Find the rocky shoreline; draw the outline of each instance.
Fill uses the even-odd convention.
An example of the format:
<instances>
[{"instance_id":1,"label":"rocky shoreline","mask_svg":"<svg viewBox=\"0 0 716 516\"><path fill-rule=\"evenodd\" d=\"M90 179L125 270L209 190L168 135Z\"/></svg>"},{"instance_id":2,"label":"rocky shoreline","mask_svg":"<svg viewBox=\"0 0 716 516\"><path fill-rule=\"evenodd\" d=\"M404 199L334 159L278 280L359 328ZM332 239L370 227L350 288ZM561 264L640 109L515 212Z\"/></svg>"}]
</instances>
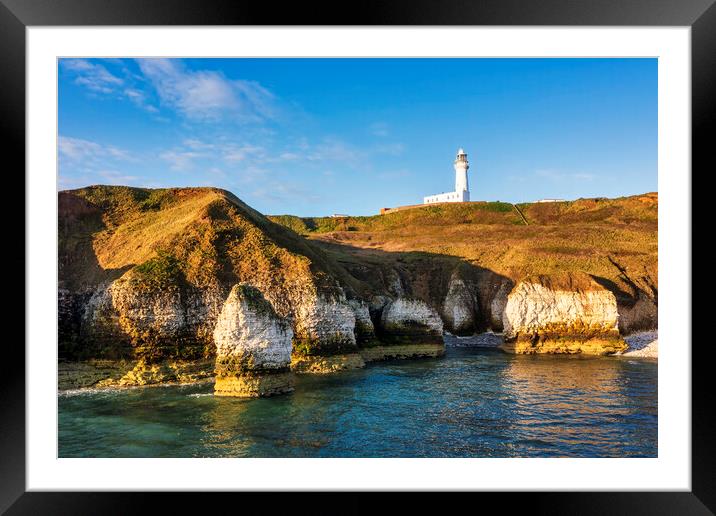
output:
<instances>
[{"instance_id":1,"label":"rocky shoreline","mask_svg":"<svg viewBox=\"0 0 716 516\"><path fill-rule=\"evenodd\" d=\"M328 374L361 367L373 361L443 356L446 345L465 345L470 335L482 344L517 354L570 354L652 356L656 349L631 350L624 335L656 328L656 288L647 293L623 272L633 292L629 294L603 278L578 271L531 275L515 280L447 255L420 255L406 261L401 254L338 254L270 221L227 192L215 189L144 190L121 187L94 187L60 194L60 282L58 290L59 363L58 386L61 390L88 387L122 387L215 380L215 395L241 397L269 396L292 391L295 374Z\"/></svg>"},{"instance_id":2,"label":"rocky shoreline","mask_svg":"<svg viewBox=\"0 0 716 516\"><path fill-rule=\"evenodd\" d=\"M215 363L214 359L184 362L165 361L158 364L146 364L139 360L129 360L92 359L84 361L59 361L58 366L58 391L72 391L80 389L123 388L129 388L159 385L190 384L207 381L214 381L214 373Z\"/></svg>"},{"instance_id":3,"label":"rocky shoreline","mask_svg":"<svg viewBox=\"0 0 716 516\"><path fill-rule=\"evenodd\" d=\"M97 358L60 364L58 389L144 386L149 384L188 383L214 378L216 395L243 397L269 396L292 391L294 374L327 374L362 367L371 361L443 356L446 347L491 347L513 354L576 354L657 357L656 340L648 346L650 333L625 338L620 334L618 306L615 296L585 275L575 274L524 279L510 290L501 306L500 330L453 336L455 316L475 309L472 296L463 296L469 306L460 306L451 287L443 306L452 304L453 319L447 318L420 299L395 296L377 296L368 300L348 299L338 286L332 297L315 297L282 317L261 289L245 281L232 286L222 303L215 297L218 290L191 294L188 300L170 290L155 292L127 281L103 287L89 297L79 318L86 338L109 342L125 333L133 336L136 359ZM203 357L164 357L173 339L195 344L200 343L203 335L213 353ZM460 319L459 330L466 327L464 319ZM60 300L70 297L63 292Z\"/></svg>"},{"instance_id":4,"label":"rocky shoreline","mask_svg":"<svg viewBox=\"0 0 716 516\"><path fill-rule=\"evenodd\" d=\"M199 362L169 363L162 367L143 365L139 362L103 360L90 360L79 362L60 362L58 368L58 391L65 392L84 390L146 387L168 385L186 385L207 382L215 382L215 360L207 360ZM317 359L324 362L312 367L292 361L291 367L295 373L322 374L336 373L344 370L363 367L370 362L391 359L437 358L445 354L445 348L478 348L500 350L504 342L504 334L489 331L484 333L458 337L446 332L444 336L444 348L439 345L375 347L361 350L360 354L353 355L349 363L337 365L335 360ZM623 338L629 347L626 351L611 355L615 357L658 359L658 331L637 332ZM257 388L256 396L262 391Z\"/></svg>"},{"instance_id":5,"label":"rocky shoreline","mask_svg":"<svg viewBox=\"0 0 716 516\"><path fill-rule=\"evenodd\" d=\"M617 357L620 356L640 358L649 358L658 359L658 331L653 331L639 332L623 337L628 347L624 352L608 355ZM505 341L502 333L485 332L485 333L462 337L458 337L446 333L445 340L446 347L459 348L469 348L502 349Z\"/></svg>"},{"instance_id":6,"label":"rocky shoreline","mask_svg":"<svg viewBox=\"0 0 716 516\"><path fill-rule=\"evenodd\" d=\"M646 332L641 332L625 337L625 340L629 346L629 349L622 354L622 356L648 358L658 359L658 331L648 331Z\"/></svg>"}]
</instances>

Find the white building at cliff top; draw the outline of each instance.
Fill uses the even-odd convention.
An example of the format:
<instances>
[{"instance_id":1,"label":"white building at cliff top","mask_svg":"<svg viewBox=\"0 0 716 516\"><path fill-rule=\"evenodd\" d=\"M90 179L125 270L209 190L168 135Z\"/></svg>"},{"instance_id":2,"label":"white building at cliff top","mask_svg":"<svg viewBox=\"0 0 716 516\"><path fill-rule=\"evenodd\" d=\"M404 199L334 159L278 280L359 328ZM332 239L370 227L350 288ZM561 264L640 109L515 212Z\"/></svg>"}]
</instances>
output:
<instances>
[{"instance_id":1,"label":"white building at cliff top","mask_svg":"<svg viewBox=\"0 0 716 516\"><path fill-rule=\"evenodd\" d=\"M461 147L454 162L455 176L455 191L428 196L424 198L424 204L451 202L470 202L470 197L467 173L469 166L467 155Z\"/></svg>"}]
</instances>

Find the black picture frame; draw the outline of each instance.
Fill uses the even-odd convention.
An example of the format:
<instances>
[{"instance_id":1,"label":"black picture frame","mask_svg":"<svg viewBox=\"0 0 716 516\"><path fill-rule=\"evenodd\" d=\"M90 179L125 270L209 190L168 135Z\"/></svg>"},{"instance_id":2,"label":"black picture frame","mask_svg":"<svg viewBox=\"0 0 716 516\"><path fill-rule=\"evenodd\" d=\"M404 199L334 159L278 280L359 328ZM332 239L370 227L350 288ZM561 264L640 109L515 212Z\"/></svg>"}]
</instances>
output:
<instances>
[{"instance_id":1,"label":"black picture frame","mask_svg":"<svg viewBox=\"0 0 716 516\"><path fill-rule=\"evenodd\" d=\"M0 95L3 99L0 127L4 136L5 188L12 188L15 206L11 211L7 200L4 204L6 213L12 213L16 222L4 228L14 246L9 266L16 271L25 268L25 227L17 222L17 213L25 213L24 186L25 155L23 141L25 130L25 30L27 26L146 25L510 25L599 26L691 26L692 76L692 169L703 173L716 171L711 135L716 121L716 0L495 0L484 1L442 0L359 1L349 4L335 2L287 3L279 8L273 3L223 0L0 0ZM713 407L710 383L713 345L692 346L692 492L594 493L487 493L479 495L500 503L503 511L522 505L533 514L714 514L716 505ZM186 511L186 495L173 494L25 492L25 353L18 343L24 339L24 328L18 327L20 335L6 339L2 362L0 409L0 512L11 514L127 514L155 501L161 503L163 512ZM25 292L19 274L8 275L17 283L12 291L16 315L5 313L9 321L18 321L30 307L18 301L15 292ZM370 495L340 503L346 512L362 512L378 507ZM272 496L271 509L304 505L304 496ZM227 495L242 497L242 507L251 502L252 494ZM413 501L423 504L423 496L413 495ZM691 336L687 336L685 345L691 345Z\"/></svg>"}]
</instances>

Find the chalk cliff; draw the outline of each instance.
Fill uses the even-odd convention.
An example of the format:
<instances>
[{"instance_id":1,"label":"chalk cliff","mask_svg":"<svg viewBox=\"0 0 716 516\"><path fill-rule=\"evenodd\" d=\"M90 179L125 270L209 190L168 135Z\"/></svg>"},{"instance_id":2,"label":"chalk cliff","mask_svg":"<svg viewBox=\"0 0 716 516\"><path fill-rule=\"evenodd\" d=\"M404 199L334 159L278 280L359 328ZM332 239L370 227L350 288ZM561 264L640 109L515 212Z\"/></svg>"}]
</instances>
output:
<instances>
[{"instance_id":1,"label":"chalk cliff","mask_svg":"<svg viewBox=\"0 0 716 516\"><path fill-rule=\"evenodd\" d=\"M400 297L386 303L381 309L376 332L379 344L365 347L361 350L361 354L366 361L382 360L391 358L434 357L444 354L443 324L438 313L426 303L418 299L412 299Z\"/></svg>"},{"instance_id":2,"label":"chalk cliff","mask_svg":"<svg viewBox=\"0 0 716 516\"><path fill-rule=\"evenodd\" d=\"M508 297L503 316L505 342L502 347L505 351L522 354L545 353L579 353L600 355L621 352L628 348L619 333L617 303L613 293L603 288L586 275L563 274L552 276L541 276L526 279L517 284Z\"/></svg>"},{"instance_id":3,"label":"chalk cliff","mask_svg":"<svg viewBox=\"0 0 716 516\"><path fill-rule=\"evenodd\" d=\"M60 331L59 351L62 362L113 360L128 362L135 373L119 377L114 373L104 380L124 385L183 380L164 366L169 363L209 361L217 356L216 324L234 285L245 283L256 288L280 318L290 322L295 369L321 370L321 356L333 362L329 369L363 366L355 338L356 317L345 292L353 292L354 280L334 261L296 234L271 222L228 192L212 188L153 190L118 187L91 187L59 193L60 285L58 292L58 311Z\"/></svg>"},{"instance_id":4,"label":"chalk cliff","mask_svg":"<svg viewBox=\"0 0 716 516\"><path fill-rule=\"evenodd\" d=\"M354 331L356 342L359 347L369 347L379 344L375 331L375 326L371 318L370 313L369 304L361 300L353 299L348 302L354 312L355 320L355 326Z\"/></svg>"},{"instance_id":5,"label":"chalk cliff","mask_svg":"<svg viewBox=\"0 0 716 516\"><path fill-rule=\"evenodd\" d=\"M477 332L488 330L502 332L502 316L508 295L517 283L528 277L566 273L587 273L600 285L615 295L619 314L619 331L624 335L658 328L658 195L654 192L615 199L597 198L551 203L525 203L518 206L502 202L445 203L390 211L382 215L343 218L275 216L269 218L301 234L330 253L357 279L369 285L373 295L419 298L441 314L447 332L469 333L470 296L475 298L474 325Z\"/></svg>"},{"instance_id":6,"label":"chalk cliff","mask_svg":"<svg viewBox=\"0 0 716 516\"><path fill-rule=\"evenodd\" d=\"M336 287L331 295L322 295L305 299L298 303L295 313L297 335L294 339L292 366L297 372L311 372L315 373L330 372L364 366L363 361L358 353L355 331L356 325L356 317L354 309L347 301L343 290Z\"/></svg>"},{"instance_id":7,"label":"chalk cliff","mask_svg":"<svg viewBox=\"0 0 716 516\"><path fill-rule=\"evenodd\" d=\"M216 346L215 394L222 396L252 397L265 396L287 392L293 389L293 376L290 369L293 332L290 322L278 316L271 305L256 288L246 284L239 284L232 288L217 320L213 335Z\"/></svg>"},{"instance_id":8,"label":"chalk cliff","mask_svg":"<svg viewBox=\"0 0 716 516\"><path fill-rule=\"evenodd\" d=\"M443 302L441 309L442 318L447 329L452 333L456 335L470 335L476 332L479 308L475 291L471 286L466 279L462 278L456 270L451 276L448 287L448 291Z\"/></svg>"},{"instance_id":9,"label":"chalk cliff","mask_svg":"<svg viewBox=\"0 0 716 516\"><path fill-rule=\"evenodd\" d=\"M488 330L504 331L507 351L523 353L617 353L624 347L621 335L657 328L657 301L655 238L656 199L652 194L622 201L578 201L565 206L522 206L532 225L524 226L506 203L474 203L401 212L380 217L351 218L324 232L321 224L339 224L332 219L266 218L228 192L213 188L149 189L99 186L59 192L59 274L58 307L60 375L61 388L94 385L142 385L165 382L186 382L209 378L221 369L225 378L244 378L223 389L253 396L289 390L290 379L274 373L325 373L360 367L373 360L440 356L444 351L443 331L464 336ZM266 363L266 348L251 335L272 335L281 353L281 367L267 374L258 364ZM272 311L251 311L245 289L251 289ZM236 364L236 353L257 366L220 369L224 359ZM254 374L273 377L262 384L244 380ZM644 252L626 245L635 241L647 248ZM285 362L286 342L290 342L289 359Z\"/></svg>"}]
</instances>

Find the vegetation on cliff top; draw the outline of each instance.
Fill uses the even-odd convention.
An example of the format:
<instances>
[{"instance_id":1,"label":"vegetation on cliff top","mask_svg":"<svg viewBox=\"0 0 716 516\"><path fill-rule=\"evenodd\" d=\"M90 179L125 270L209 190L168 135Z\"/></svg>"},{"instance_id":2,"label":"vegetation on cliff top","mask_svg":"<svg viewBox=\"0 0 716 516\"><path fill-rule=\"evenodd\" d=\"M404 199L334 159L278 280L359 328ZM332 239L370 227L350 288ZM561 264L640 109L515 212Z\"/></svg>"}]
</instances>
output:
<instances>
[{"instance_id":1,"label":"vegetation on cliff top","mask_svg":"<svg viewBox=\"0 0 716 516\"><path fill-rule=\"evenodd\" d=\"M268 215L269 219L291 229L300 234L325 233L339 231L388 231L409 226L437 226L469 224L525 225L512 203L479 201L466 203L445 203L433 205L419 205L414 208L391 212L384 215L335 217L299 217L292 215ZM597 222L624 224L656 223L657 219L658 196L655 192L642 195L612 199L605 198L581 199L570 201L542 203L523 203L515 205L525 216L529 225L565 224Z\"/></svg>"},{"instance_id":2,"label":"vegetation on cliff top","mask_svg":"<svg viewBox=\"0 0 716 516\"><path fill-rule=\"evenodd\" d=\"M120 277L130 270L133 276L159 285L176 280L180 275L191 285L202 287L224 284L230 285L250 278L265 283L281 284L282 280L303 278L302 284L308 288L334 288L336 277L348 284L354 281L319 249L304 238L270 221L229 192L214 188L183 188L155 190L129 187L93 186L76 190L59 192L60 255L60 286L74 290L89 288Z\"/></svg>"},{"instance_id":3,"label":"vegetation on cliff top","mask_svg":"<svg viewBox=\"0 0 716 516\"><path fill-rule=\"evenodd\" d=\"M338 231L388 231L398 229L407 225L417 225L440 226L446 223L451 224L523 224L522 220L514 209L512 204L501 202L475 202L420 206L414 209L409 209L388 213L384 215L340 217L299 217L291 215L282 215L268 216L270 220L289 228L299 234L306 235L313 233L326 233Z\"/></svg>"},{"instance_id":4,"label":"vegetation on cliff top","mask_svg":"<svg viewBox=\"0 0 716 516\"><path fill-rule=\"evenodd\" d=\"M451 259L518 281L530 276L586 273L611 290L621 299L634 298L639 290L655 298L657 286L658 196L655 192L641 195L612 199L601 198L549 203L518 204L527 221L527 226L512 205L505 203L449 203L366 217L328 218L302 218L286 216L273 216L269 218L305 235L322 246L335 259L353 269L360 269L361 265L389 262L410 269L438 266L437 261Z\"/></svg>"}]
</instances>

